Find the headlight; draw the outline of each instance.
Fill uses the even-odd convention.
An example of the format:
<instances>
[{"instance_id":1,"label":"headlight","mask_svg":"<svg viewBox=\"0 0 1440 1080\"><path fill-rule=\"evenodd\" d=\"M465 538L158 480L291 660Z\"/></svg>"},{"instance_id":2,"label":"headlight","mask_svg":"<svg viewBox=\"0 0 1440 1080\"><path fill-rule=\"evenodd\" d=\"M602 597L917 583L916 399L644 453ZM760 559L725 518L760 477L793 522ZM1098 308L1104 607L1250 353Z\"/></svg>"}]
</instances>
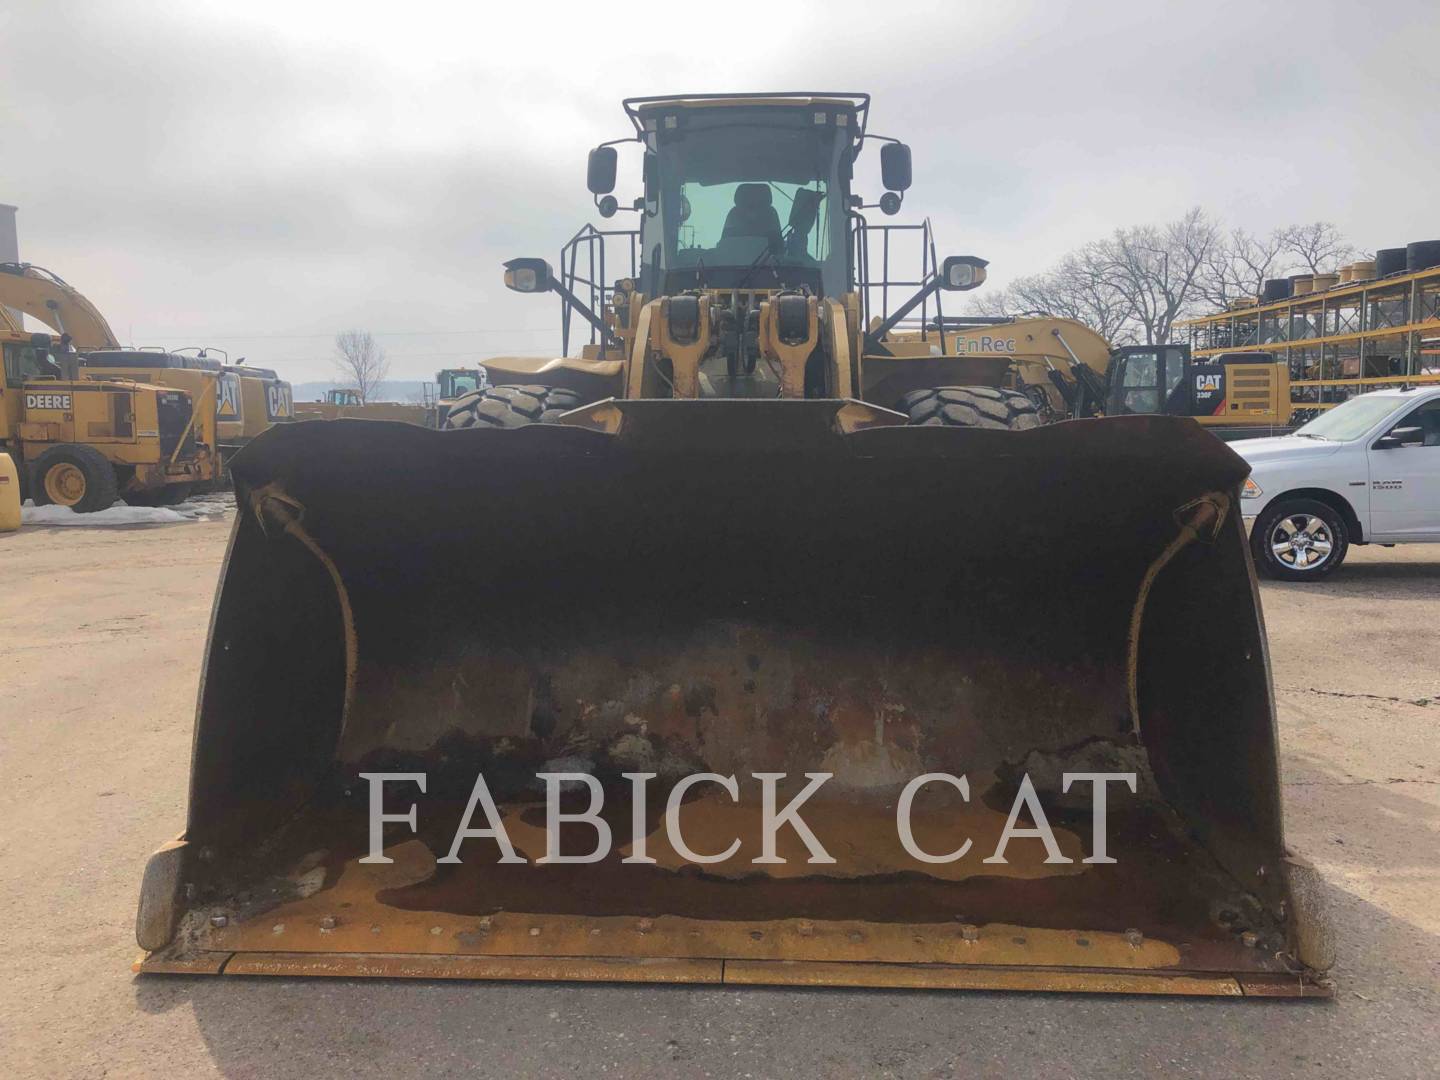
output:
<instances>
[{"instance_id":1,"label":"headlight","mask_svg":"<svg viewBox=\"0 0 1440 1080\"><path fill-rule=\"evenodd\" d=\"M552 269L545 260L538 258L521 258L510 260L504 263L504 282L507 288L524 293L542 293L551 290L554 278Z\"/></svg>"},{"instance_id":2,"label":"headlight","mask_svg":"<svg viewBox=\"0 0 1440 1080\"><path fill-rule=\"evenodd\" d=\"M1249 499L1257 498L1263 495L1263 491L1253 478L1247 477L1242 490L1242 499Z\"/></svg>"}]
</instances>

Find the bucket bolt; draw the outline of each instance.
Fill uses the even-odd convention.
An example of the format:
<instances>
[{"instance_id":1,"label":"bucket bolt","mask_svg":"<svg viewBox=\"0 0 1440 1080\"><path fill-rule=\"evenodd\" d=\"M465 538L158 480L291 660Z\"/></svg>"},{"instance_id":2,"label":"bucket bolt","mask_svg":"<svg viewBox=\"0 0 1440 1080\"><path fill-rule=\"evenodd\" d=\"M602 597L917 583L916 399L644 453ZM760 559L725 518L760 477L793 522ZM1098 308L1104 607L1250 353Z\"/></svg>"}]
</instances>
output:
<instances>
[{"instance_id":1,"label":"bucket bolt","mask_svg":"<svg viewBox=\"0 0 1440 1080\"><path fill-rule=\"evenodd\" d=\"M1144 935L1139 929L1133 928L1127 928L1124 933L1125 939L1130 946L1139 948L1142 944L1144 939Z\"/></svg>"},{"instance_id":2,"label":"bucket bolt","mask_svg":"<svg viewBox=\"0 0 1440 1080\"><path fill-rule=\"evenodd\" d=\"M211 927L217 929L224 929L228 924L228 916L221 914L215 914L210 917L209 922Z\"/></svg>"},{"instance_id":3,"label":"bucket bolt","mask_svg":"<svg viewBox=\"0 0 1440 1080\"><path fill-rule=\"evenodd\" d=\"M338 925L339 921L336 915L328 914L321 917L319 924L320 928L325 931L333 931Z\"/></svg>"}]
</instances>

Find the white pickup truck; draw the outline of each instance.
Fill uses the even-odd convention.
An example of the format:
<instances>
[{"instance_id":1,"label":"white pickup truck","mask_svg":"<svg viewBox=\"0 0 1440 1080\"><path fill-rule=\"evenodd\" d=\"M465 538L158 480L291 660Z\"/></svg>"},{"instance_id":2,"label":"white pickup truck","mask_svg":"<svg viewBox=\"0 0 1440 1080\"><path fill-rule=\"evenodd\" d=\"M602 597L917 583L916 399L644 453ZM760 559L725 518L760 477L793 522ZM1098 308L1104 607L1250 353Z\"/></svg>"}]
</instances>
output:
<instances>
[{"instance_id":1,"label":"white pickup truck","mask_svg":"<svg viewBox=\"0 0 1440 1080\"><path fill-rule=\"evenodd\" d=\"M1253 467L1242 493L1242 514L1249 529L1255 564L1262 573L1286 580L1314 580L1326 576L1342 563L1350 544L1377 543L1440 542L1440 386L1378 391L1351 398L1286 436L1237 441L1230 444Z\"/></svg>"}]
</instances>

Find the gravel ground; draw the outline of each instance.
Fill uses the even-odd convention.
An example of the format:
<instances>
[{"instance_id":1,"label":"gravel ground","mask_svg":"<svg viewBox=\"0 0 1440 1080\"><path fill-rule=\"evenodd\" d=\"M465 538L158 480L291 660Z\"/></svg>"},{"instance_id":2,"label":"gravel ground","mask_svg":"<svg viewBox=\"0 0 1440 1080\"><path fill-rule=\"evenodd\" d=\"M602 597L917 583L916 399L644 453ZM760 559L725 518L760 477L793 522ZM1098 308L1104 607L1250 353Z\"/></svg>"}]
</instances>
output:
<instances>
[{"instance_id":1,"label":"gravel ground","mask_svg":"<svg viewBox=\"0 0 1440 1080\"><path fill-rule=\"evenodd\" d=\"M6 826L0 884L10 909L0 940L6 990L0 997L0 1057L7 1075L75 1077L171 1075L249 1077L482 1074L1044 1076L1433 1076L1440 1051L1440 662L1440 548L1356 549L1338 576L1321 586L1263 586L1277 682L1290 842L1320 866L1328 882L1340 941L1339 994L1332 1003L969 993L747 990L520 984L133 978L132 924L139 873L150 850L183 824L193 702L203 636L229 524L210 522L111 529L34 528L0 537L0 681L5 690L0 736L0 811Z\"/></svg>"}]
</instances>

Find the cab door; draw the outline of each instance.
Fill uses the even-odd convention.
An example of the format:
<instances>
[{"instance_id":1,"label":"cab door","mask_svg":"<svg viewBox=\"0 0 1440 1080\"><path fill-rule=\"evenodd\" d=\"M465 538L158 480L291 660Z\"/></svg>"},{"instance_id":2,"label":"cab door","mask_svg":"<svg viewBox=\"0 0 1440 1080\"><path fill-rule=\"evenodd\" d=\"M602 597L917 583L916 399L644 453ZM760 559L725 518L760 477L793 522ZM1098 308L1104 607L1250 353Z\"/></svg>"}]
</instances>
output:
<instances>
[{"instance_id":1,"label":"cab door","mask_svg":"<svg viewBox=\"0 0 1440 1080\"><path fill-rule=\"evenodd\" d=\"M1189 356L1188 346L1174 345L1120 347L1112 352L1112 370L1116 372L1107 404L1107 415L1175 413L1181 415L1189 415L1189 399L1183 379Z\"/></svg>"},{"instance_id":2,"label":"cab door","mask_svg":"<svg viewBox=\"0 0 1440 1080\"><path fill-rule=\"evenodd\" d=\"M1367 452L1370 479L1371 529L1368 539L1379 541L1440 541L1440 399L1433 399L1406 413L1381 436L1373 440Z\"/></svg>"}]
</instances>

